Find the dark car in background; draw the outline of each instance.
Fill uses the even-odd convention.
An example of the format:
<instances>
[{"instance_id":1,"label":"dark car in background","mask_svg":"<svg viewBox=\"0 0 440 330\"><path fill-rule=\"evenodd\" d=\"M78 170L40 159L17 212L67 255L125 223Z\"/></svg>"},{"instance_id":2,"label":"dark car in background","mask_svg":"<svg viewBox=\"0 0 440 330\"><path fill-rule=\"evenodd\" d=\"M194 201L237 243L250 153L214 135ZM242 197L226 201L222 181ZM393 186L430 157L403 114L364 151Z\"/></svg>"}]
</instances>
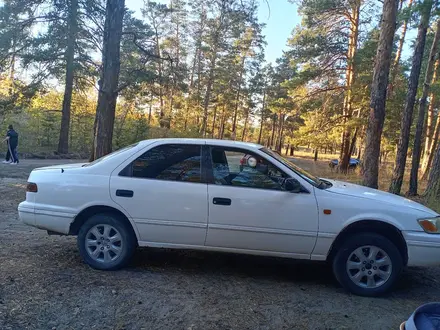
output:
<instances>
[{"instance_id":1,"label":"dark car in background","mask_svg":"<svg viewBox=\"0 0 440 330\"><path fill-rule=\"evenodd\" d=\"M357 168L360 164L360 160L355 158L351 158L349 164L349 169L353 169L353 170ZM332 168L334 168L339 165L339 161L338 159L334 159L329 162L329 166Z\"/></svg>"}]
</instances>

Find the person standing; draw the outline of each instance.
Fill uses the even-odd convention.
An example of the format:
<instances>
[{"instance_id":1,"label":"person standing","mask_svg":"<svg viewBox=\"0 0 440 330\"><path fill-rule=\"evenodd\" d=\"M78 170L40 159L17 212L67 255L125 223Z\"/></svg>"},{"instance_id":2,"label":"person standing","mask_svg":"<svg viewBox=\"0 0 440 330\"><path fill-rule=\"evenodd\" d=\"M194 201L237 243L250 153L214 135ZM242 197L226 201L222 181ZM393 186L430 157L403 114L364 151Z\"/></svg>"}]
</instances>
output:
<instances>
[{"instance_id":1,"label":"person standing","mask_svg":"<svg viewBox=\"0 0 440 330\"><path fill-rule=\"evenodd\" d=\"M9 125L6 137L6 138L3 140L7 142L8 149L6 157L6 159L3 163L9 163L13 165L15 165L19 163L18 155L17 151L18 143L18 134L14 129L12 125Z\"/></svg>"}]
</instances>

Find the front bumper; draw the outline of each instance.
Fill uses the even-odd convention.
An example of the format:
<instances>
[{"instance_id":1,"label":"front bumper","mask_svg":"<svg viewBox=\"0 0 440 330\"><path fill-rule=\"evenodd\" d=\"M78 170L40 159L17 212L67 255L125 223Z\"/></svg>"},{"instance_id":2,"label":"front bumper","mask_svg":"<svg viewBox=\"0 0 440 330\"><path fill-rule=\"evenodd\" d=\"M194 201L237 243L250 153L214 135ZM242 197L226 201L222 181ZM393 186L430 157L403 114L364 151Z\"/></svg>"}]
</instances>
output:
<instances>
[{"instance_id":1,"label":"front bumper","mask_svg":"<svg viewBox=\"0 0 440 330\"><path fill-rule=\"evenodd\" d=\"M25 224L39 228L45 230L67 235L69 232L71 223L74 222L75 214L54 211L48 210L36 209L32 207L25 202L24 202L19 205L18 209L19 217Z\"/></svg>"},{"instance_id":2,"label":"front bumper","mask_svg":"<svg viewBox=\"0 0 440 330\"><path fill-rule=\"evenodd\" d=\"M429 234L424 232L404 231L403 235L406 241L408 250L408 266L433 266L440 265L440 235L434 234Z\"/></svg>"}]
</instances>

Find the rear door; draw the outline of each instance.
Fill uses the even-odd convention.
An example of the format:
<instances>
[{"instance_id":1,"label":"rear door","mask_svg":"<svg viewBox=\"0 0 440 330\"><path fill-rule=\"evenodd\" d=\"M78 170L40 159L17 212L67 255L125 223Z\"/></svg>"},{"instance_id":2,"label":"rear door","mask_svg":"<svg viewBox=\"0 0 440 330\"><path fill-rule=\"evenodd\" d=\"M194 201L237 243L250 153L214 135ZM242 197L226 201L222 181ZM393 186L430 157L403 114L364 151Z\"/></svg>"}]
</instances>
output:
<instances>
[{"instance_id":1,"label":"rear door","mask_svg":"<svg viewBox=\"0 0 440 330\"><path fill-rule=\"evenodd\" d=\"M208 212L207 199L207 185L202 172L202 143L168 144L156 144L140 154L133 160L123 164L111 174L110 190L111 198L128 212L136 224L142 241L155 245L169 244L189 246L193 245L197 246L204 245L206 236Z\"/></svg>"}]
</instances>

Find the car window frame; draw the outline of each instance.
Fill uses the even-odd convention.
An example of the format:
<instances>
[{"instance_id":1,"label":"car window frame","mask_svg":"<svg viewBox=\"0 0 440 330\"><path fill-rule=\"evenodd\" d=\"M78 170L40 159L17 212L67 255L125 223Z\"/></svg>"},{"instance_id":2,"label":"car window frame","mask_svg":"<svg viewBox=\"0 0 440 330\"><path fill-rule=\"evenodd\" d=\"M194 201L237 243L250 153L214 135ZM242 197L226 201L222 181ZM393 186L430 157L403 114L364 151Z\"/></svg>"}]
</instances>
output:
<instances>
[{"instance_id":1,"label":"car window frame","mask_svg":"<svg viewBox=\"0 0 440 330\"><path fill-rule=\"evenodd\" d=\"M183 143L173 142L171 143L163 143L150 145L145 149L141 151L132 159L130 159L129 163L126 165L119 171L118 176L132 179L143 180L148 180L164 182L186 183L189 184L207 184L207 180L206 161L207 157L206 156L205 144L199 143ZM168 146L183 146L192 147L196 146L200 148L200 157L201 155L200 164L200 182L194 182L182 181L159 179L155 178L135 177L133 175L133 164L138 158L142 156L146 153L156 148Z\"/></svg>"},{"instance_id":2,"label":"car window frame","mask_svg":"<svg viewBox=\"0 0 440 330\"><path fill-rule=\"evenodd\" d=\"M238 147L234 147L221 145L215 145L207 144L205 147L206 151L207 161L206 163L207 167L207 184L211 185L243 189L253 189L277 192L291 193L291 192L283 190L254 187L242 186L223 185L219 185L215 183L213 163L211 153L213 148L220 148L225 149L228 151L237 152L245 154L249 154L254 157L258 157L262 158L270 164L277 170L285 175L286 179L293 178L290 174L283 170L273 162L269 159L263 155L252 150L242 148ZM310 191L300 182L303 191L300 193L310 193Z\"/></svg>"}]
</instances>

